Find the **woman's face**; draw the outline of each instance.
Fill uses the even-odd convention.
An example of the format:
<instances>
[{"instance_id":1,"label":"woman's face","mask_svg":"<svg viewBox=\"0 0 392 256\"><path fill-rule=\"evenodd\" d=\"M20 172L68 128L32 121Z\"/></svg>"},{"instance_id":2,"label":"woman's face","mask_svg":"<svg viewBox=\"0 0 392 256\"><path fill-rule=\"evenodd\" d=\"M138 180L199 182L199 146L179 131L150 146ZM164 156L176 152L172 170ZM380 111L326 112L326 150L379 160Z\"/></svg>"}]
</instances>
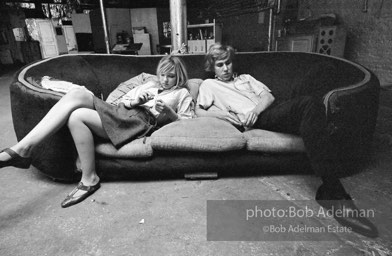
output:
<instances>
[{"instance_id":1,"label":"woman's face","mask_svg":"<svg viewBox=\"0 0 392 256\"><path fill-rule=\"evenodd\" d=\"M233 75L233 68L232 61L229 59L225 59L223 60L219 60L215 61L214 68L214 70L216 77L223 81L230 81Z\"/></svg>"},{"instance_id":2,"label":"woman's face","mask_svg":"<svg viewBox=\"0 0 392 256\"><path fill-rule=\"evenodd\" d=\"M174 68L173 68L168 71L163 73L160 73L159 80L161 86L165 89L169 89L176 85L177 81L177 77Z\"/></svg>"}]
</instances>

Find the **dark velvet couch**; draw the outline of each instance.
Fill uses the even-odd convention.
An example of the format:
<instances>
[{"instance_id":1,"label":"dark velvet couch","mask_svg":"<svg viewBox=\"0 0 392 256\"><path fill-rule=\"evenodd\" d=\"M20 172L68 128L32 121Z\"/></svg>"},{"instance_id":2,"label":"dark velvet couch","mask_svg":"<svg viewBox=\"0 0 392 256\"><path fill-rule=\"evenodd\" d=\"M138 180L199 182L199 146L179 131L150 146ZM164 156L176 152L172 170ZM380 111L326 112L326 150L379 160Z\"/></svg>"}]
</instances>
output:
<instances>
[{"instance_id":1,"label":"dark velvet couch","mask_svg":"<svg viewBox=\"0 0 392 256\"><path fill-rule=\"evenodd\" d=\"M258 130L241 133L224 121L210 118L198 118L186 121L178 121L162 128L156 132L143 143L139 141L120 150L116 150L106 142L97 140L97 170L102 177L110 179L158 178L175 177L191 173L215 172L232 175L258 174L284 171L295 173L309 170L309 162L304 152L302 139L296 135L281 134ZM364 67L346 60L328 56L310 53L276 52L261 52L257 53L238 53L236 57L235 68L238 73L247 73L266 84L271 90L278 101L288 99L297 95L312 95L325 103L328 122L328 130L342 161L348 166L352 163L365 160L369 153L378 110L379 82L375 75ZM64 55L55 58L38 61L22 68L16 75L10 87L12 113L15 132L18 140L22 139L42 118L47 112L61 97L61 93L47 90L27 81L31 78L38 79L45 75L85 86L97 96L105 99L120 83L138 75L143 72L153 74L161 56L84 55ZM33 165L46 175L57 180L75 180L75 162L77 156L69 130L65 127L38 146L33 155ZM188 68L190 78L204 79L211 76L203 71L204 55L182 55ZM133 153L143 147L143 154ZM133 154L128 154L126 150L131 150Z\"/></svg>"}]
</instances>

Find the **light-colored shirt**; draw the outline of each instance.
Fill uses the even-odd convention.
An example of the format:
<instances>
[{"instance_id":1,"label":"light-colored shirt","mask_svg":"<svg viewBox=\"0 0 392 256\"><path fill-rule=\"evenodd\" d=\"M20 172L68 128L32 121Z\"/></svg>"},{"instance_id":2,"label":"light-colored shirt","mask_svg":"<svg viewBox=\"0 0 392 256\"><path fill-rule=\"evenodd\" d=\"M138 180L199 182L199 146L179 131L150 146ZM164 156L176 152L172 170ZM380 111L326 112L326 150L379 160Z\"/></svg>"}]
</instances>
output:
<instances>
[{"instance_id":1,"label":"light-colored shirt","mask_svg":"<svg viewBox=\"0 0 392 256\"><path fill-rule=\"evenodd\" d=\"M159 93L158 94L158 90L162 89L158 83L154 81L150 81L133 89L123 96L121 101L127 106L129 106L131 100L135 100L140 94L146 91L150 92L155 97L140 106L147 108L156 118L160 114L155 108L156 101L159 99L172 108L177 114L180 119L187 119L192 118L193 114L193 105L192 98L186 88L181 88L173 87L167 90L164 90Z\"/></svg>"},{"instance_id":2,"label":"light-colored shirt","mask_svg":"<svg viewBox=\"0 0 392 256\"><path fill-rule=\"evenodd\" d=\"M200 86L197 104L207 111L213 105L222 110L236 114L242 123L243 121L244 123L246 114L254 109L261 101L260 94L265 91L272 92L266 85L247 74L243 74L230 81L226 82L215 79L206 79Z\"/></svg>"}]
</instances>

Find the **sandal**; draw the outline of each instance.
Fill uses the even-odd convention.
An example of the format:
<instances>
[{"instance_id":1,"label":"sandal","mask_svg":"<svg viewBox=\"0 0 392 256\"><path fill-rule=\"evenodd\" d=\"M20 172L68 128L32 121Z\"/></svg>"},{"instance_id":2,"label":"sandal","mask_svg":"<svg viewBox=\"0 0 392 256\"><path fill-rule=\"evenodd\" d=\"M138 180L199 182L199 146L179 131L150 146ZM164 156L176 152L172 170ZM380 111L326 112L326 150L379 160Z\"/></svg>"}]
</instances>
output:
<instances>
[{"instance_id":1,"label":"sandal","mask_svg":"<svg viewBox=\"0 0 392 256\"><path fill-rule=\"evenodd\" d=\"M2 150L1 149L0 153L4 152L8 154L11 158L9 160L5 161L0 161L0 168L6 167L9 166L26 169L30 167L32 161L30 157L23 157L18 154L13 150L9 148L6 148Z\"/></svg>"},{"instance_id":2,"label":"sandal","mask_svg":"<svg viewBox=\"0 0 392 256\"><path fill-rule=\"evenodd\" d=\"M74 205L82 201L92 194L100 188L100 183L99 181L96 185L90 186L86 186L81 182L79 182L78 186L68 195L67 196L61 204L61 207L64 208ZM74 196L79 190L86 191L82 195L74 197Z\"/></svg>"}]
</instances>

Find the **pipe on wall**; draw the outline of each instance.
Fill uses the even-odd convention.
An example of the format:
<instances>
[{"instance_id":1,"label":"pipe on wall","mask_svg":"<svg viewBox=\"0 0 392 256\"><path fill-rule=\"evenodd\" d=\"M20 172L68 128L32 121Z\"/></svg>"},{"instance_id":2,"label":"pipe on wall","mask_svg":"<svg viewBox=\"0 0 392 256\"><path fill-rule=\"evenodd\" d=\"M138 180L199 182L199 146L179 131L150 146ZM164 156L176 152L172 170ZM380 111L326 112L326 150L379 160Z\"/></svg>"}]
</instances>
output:
<instances>
[{"instance_id":1,"label":"pipe on wall","mask_svg":"<svg viewBox=\"0 0 392 256\"><path fill-rule=\"evenodd\" d=\"M270 8L269 12L269 16L268 33L268 46L267 50L270 51L272 51L273 45L273 36L274 22L275 18L274 20L273 8Z\"/></svg>"},{"instance_id":2,"label":"pipe on wall","mask_svg":"<svg viewBox=\"0 0 392 256\"><path fill-rule=\"evenodd\" d=\"M170 11L171 29L172 51L174 52L178 52L181 48L182 44L187 44L187 9L186 0L170 0Z\"/></svg>"},{"instance_id":3,"label":"pipe on wall","mask_svg":"<svg viewBox=\"0 0 392 256\"><path fill-rule=\"evenodd\" d=\"M106 23L106 19L104 5L103 0L100 0L100 6L102 21L103 25L104 37L106 48L106 53L109 54L110 52L109 41L107 27Z\"/></svg>"}]
</instances>

